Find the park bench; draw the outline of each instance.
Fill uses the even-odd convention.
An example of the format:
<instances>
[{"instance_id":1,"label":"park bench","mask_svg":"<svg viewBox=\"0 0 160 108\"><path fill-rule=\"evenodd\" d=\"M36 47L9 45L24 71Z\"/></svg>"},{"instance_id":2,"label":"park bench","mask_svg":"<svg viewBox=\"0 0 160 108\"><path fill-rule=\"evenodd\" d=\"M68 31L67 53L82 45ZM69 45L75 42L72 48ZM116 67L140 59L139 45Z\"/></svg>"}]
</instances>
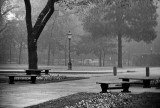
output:
<instances>
[{"instance_id":1,"label":"park bench","mask_svg":"<svg viewBox=\"0 0 160 108\"><path fill-rule=\"evenodd\" d=\"M14 84L15 81L31 81L32 84L35 84L36 83L36 79L37 75L8 75L9 79L9 84ZM15 77L19 78L20 79L15 79ZM29 76L30 79L28 79Z\"/></svg>"},{"instance_id":2,"label":"park bench","mask_svg":"<svg viewBox=\"0 0 160 108\"><path fill-rule=\"evenodd\" d=\"M158 80L160 78L147 77L142 77L144 76L140 77L122 77L118 78L123 80L121 81L125 81L129 82L131 80L140 80L144 82L142 83L135 83L137 82L131 84L142 84L143 86L143 88L150 88L151 87L150 84L151 80Z\"/></svg>"},{"instance_id":3,"label":"park bench","mask_svg":"<svg viewBox=\"0 0 160 108\"><path fill-rule=\"evenodd\" d=\"M126 93L131 91L129 91L130 83L133 83L131 82L121 81L117 82L96 82L96 84L100 84L102 90L101 93L106 93L108 89L109 90L113 89L111 90L118 89L122 89L124 90L120 92L126 92ZM108 86L112 84L118 84L119 85L120 84L122 86L109 87L111 86Z\"/></svg>"},{"instance_id":4,"label":"park bench","mask_svg":"<svg viewBox=\"0 0 160 108\"><path fill-rule=\"evenodd\" d=\"M43 70L46 75L49 74L49 70L52 70L50 69L26 69L28 70L24 70L26 71L26 75L36 74L37 75L41 75L41 73L44 73L42 72Z\"/></svg>"},{"instance_id":5,"label":"park bench","mask_svg":"<svg viewBox=\"0 0 160 108\"><path fill-rule=\"evenodd\" d=\"M44 72L47 76L49 74L49 70L52 70L50 69L41 69L45 71ZM43 72L42 71L42 73L43 73Z\"/></svg>"}]
</instances>

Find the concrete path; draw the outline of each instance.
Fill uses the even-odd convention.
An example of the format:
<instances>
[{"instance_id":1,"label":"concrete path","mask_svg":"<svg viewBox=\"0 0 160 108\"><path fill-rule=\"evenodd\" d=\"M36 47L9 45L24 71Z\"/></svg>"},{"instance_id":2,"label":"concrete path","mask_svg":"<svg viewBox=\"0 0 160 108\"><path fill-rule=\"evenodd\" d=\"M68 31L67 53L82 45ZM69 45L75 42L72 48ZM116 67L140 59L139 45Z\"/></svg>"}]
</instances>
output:
<instances>
[{"instance_id":1,"label":"concrete path","mask_svg":"<svg viewBox=\"0 0 160 108\"><path fill-rule=\"evenodd\" d=\"M126 75L134 75L145 76L145 68L134 68L130 69L137 72L129 72L127 73L125 69L119 69L118 72L119 72L117 76L113 76L113 74L96 74L94 75L86 74L86 76L91 76L90 79L79 80L62 82L57 83L37 84L29 84L17 83L19 84L10 85L7 83L0 84L0 108L21 108L27 106L33 105L50 100L60 98L60 97L69 95L80 92L95 92L97 93L101 91L100 85L96 84L97 81L117 81L121 79L118 79L118 77ZM131 87L130 90L133 93L152 92L160 92L160 89L150 88L145 89L141 87ZM151 68L150 71L150 76L160 76L160 68ZM113 90L119 92L121 91L119 90ZM119 73L122 72L123 70L123 73Z\"/></svg>"}]
</instances>

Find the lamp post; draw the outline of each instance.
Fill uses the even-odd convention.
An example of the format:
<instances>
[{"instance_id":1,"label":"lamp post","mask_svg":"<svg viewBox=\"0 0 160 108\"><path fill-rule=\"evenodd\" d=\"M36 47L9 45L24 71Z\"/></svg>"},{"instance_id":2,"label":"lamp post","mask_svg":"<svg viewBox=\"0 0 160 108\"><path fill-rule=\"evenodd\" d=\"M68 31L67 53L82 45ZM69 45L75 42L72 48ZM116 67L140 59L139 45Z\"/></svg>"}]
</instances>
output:
<instances>
[{"instance_id":1,"label":"lamp post","mask_svg":"<svg viewBox=\"0 0 160 108\"><path fill-rule=\"evenodd\" d=\"M151 52L151 56L153 51L152 47L151 46L150 50Z\"/></svg>"},{"instance_id":2,"label":"lamp post","mask_svg":"<svg viewBox=\"0 0 160 108\"><path fill-rule=\"evenodd\" d=\"M151 67L153 64L152 60L153 61L152 55L153 56L152 54L153 52L152 46L150 50L151 51L150 58L150 63Z\"/></svg>"},{"instance_id":3,"label":"lamp post","mask_svg":"<svg viewBox=\"0 0 160 108\"><path fill-rule=\"evenodd\" d=\"M72 70L72 66L70 53L70 43L72 36L71 32L69 30L69 33L67 34L69 42L69 59L68 66L68 70Z\"/></svg>"}]
</instances>

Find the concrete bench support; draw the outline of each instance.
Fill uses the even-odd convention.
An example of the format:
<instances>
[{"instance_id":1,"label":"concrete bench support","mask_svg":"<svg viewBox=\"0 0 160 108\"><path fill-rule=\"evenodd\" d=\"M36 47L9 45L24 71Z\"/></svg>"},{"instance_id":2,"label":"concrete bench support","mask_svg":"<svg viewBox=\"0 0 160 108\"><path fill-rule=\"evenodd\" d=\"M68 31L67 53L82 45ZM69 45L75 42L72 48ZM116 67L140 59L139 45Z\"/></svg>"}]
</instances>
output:
<instances>
[{"instance_id":1,"label":"concrete bench support","mask_svg":"<svg viewBox=\"0 0 160 108\"><path fill-rule=\"evenodd\" d=\"M134 80L142 80L143 81L142 86L143 84L143 88L151 88L150 84L151 80L155 80L151 78L151 79L147 77L148 78L119 78L123 80L121 81L128 81L128 83L131 79ZM133 82L132 84L134 84ZM141 84L140 82L139 84Z\"/></svg>"},{"instance_id":2,"label":"concrete bench support","mask_svg":"<svg viewBox=\"0 0 160 108\"><path fill-rule=\"evenodd\" d=\"M112 90L117 89L122 89L121 93L122 92L126 92L125 93L131 92L129 91L130 83L128 82L116 82L118 83L113 82L113 83L112 82L106 83L108 82L105 83L97 82L97 84L100 84L102 90L101 93L106 93L108 89L109 90L114 89ZM109 87L110 84L118 84L122 84L122 86L118 87Z\"/></svg>"},{"instance_id":3,"label":"concrete bench support","mask_svg":"<svg viewBox=\"0 0 160 108\"><path fill-rule=\"evenodd\" d=\"M150 84L150 80L143 80L143 88L151 88Z\"/></svg>"},{"instance_id":4,"label":"concrete bench support","mask_svg":"<svg viewBox=\"0 0 160 108\"><path fill-rule=\"evenodd\" d=\"M149 67L146 67L146 77L149 77L150 75Z\"/></svg>"},{"instance_id":5,"label":"concrete bench support","mask_svg":"<svg viewBox=\"0 0 160 108\"><path fill-rule=\"evenodd\" d=\"M9 76L9 84L14 84L14 76Z\"/></svg>"},{"instance_id":6,"label":"concrete bench support","mask_svg":"<svg viewBox=\"0 0 160 108\"><path fill-rule=\"evenodd\" d=\"M45 70L45 74L48 75L49 74L49 70L52 70L50 69L43 69Z\"/></svg>"}]
</instances>

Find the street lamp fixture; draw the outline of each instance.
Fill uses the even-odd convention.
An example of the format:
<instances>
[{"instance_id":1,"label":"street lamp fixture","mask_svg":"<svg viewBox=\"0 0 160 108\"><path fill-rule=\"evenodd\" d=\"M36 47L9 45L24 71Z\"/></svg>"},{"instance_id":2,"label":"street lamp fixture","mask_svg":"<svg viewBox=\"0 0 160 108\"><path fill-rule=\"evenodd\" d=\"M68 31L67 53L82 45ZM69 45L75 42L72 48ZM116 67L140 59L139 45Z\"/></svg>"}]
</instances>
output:
<instances>
[{"instance_id":1,"label":"street lamp fixture","mask_svg":"<svg viewBox=\"0 0 160 108\"><path fill-rule=\"evenodd\" d=\"M69 33L67 34L69 42L69 59L68 66L68 70L72 70L72 65L70 52L70 43L72 36L71 32L69 30Z\"/></svg>"}]
</instances>

